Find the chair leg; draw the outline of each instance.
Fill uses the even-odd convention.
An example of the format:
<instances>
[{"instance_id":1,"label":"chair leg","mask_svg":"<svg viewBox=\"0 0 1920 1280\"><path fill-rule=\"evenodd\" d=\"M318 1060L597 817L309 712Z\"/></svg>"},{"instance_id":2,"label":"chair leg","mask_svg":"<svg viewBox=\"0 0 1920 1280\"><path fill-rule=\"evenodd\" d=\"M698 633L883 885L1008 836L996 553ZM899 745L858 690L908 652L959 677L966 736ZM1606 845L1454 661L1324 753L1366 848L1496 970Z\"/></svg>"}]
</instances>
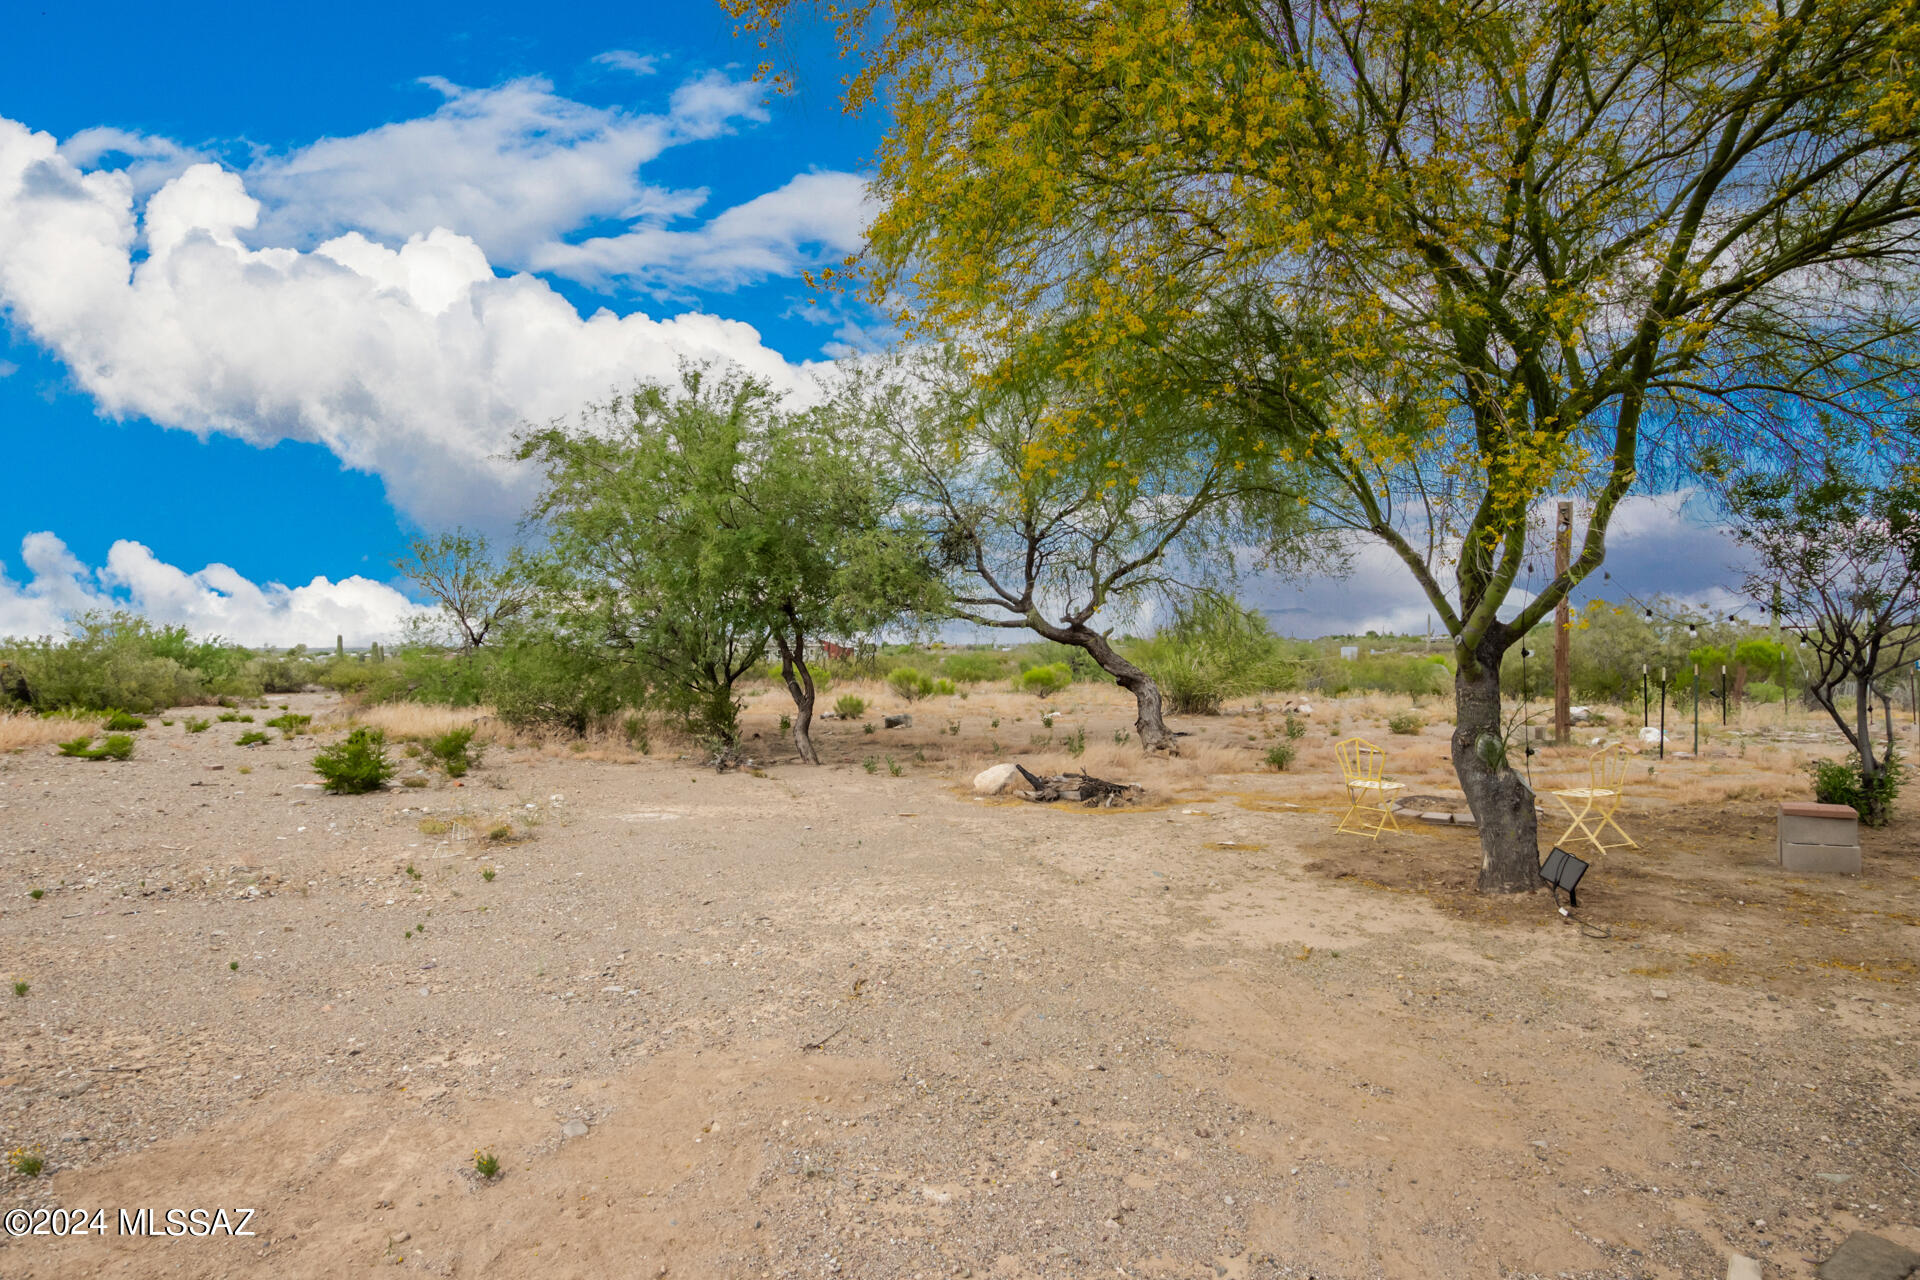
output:
<instances>
[{"instance_id":1,"label":"chair leg","mask_svg":"<svg viewBox=\"0 0 1920 1280\"><path fill-rule=\"evenodd\" d=\"M1602 831L1609 827L1620 835L1622 843L1609 847L1639 847L1636 841L1618 825L1614 818L1614 813L1618 811L1616 806L1602 815L1601 824Z\"/></svg>"}]
</instances>

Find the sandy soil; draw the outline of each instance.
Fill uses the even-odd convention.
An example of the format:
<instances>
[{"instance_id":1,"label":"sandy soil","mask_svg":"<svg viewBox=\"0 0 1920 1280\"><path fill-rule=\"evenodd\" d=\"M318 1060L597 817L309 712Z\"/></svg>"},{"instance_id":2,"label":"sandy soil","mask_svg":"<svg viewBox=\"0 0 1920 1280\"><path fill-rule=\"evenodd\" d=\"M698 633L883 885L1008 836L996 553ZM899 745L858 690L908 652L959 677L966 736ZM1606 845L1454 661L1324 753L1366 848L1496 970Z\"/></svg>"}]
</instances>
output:
<instances>
[{"instance_id":1,"label":"sandy soil","mask_svg":"<svg viewBox=\"0 0 1920 1280\"><path fill-rule=\"evenodd\" d=\"M1106 754L1050 755L1029 700L917 708L915 731L825 726L826 768L782 763L768 698L756 707L760 775L502 744L465 781L342 799L311 790L312 737L242 750L232 723L195 735L154 723L127 764L59 760L43 746L0 757L0 977L30 984L26 996L0 995L0 1141L46 1149L47 1176L0 1172L0 1206L106 1209L105 1236L0 1240L6 1277L632 1276L1703 1277L1724 1275L1729 1250L1762 1258L1767 1276L1804 1276L1856 1227L1920 1248L1920 822L1866 835L1862 878L1790 877L1772 866L1771 799L1787 772L1747 779L1729 739L1686 774L1675 761L1626 812L1645 848L1608 854L1582 886L1587 931L1559 920L1545 896L1489 901L1471 894L1472 835L1418 827L1373 843L1337 835L1325 708L1291 773L1204 773L1194 759L1250 768L1279 722L1258 710L1205 723L1186 764L1137 766L1149 802L1128 811L1071 811L967 794L973 769L994 756L1121 765L1124 705L1087 694L1050 733L1084 723ZM125 1238L118 1210L253 1208L249 1238ZM1436 788L1444 724L1394 747ZM472 1171L476 1148L495 1153L505 1172L488 1182ZM1577 772L1579 754L1544 752L1536 769ZM332 699L288 699L326 718Z\"/></svg>"}]
</instances>

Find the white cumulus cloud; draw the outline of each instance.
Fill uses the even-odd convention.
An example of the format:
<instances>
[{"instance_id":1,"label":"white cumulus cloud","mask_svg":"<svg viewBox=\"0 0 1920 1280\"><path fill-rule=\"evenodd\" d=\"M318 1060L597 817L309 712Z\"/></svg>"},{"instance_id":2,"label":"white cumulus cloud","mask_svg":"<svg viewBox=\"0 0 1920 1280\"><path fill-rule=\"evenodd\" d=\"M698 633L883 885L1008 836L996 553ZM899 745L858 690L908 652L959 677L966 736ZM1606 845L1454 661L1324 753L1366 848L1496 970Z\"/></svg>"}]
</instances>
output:
<instances>
[{"instance_id":1,"label":"white cumulus cloud","mask_svg":"<svg viewBox=\"0 0 1920 1280\"><path fill-rule=\"evenodd\" d=\"M394 638L421 607L393 588L356 575L335 581L320 576L301 586L255 583L224 564L212 564L192 573L163 562L141 543L121 539L111 546L105 566L90 570L54 533L36 532L23 539L21 555L28 577L15 583L0 562L0 636L64 635L69 619L90 610L129 609L159 624L182 624L198 635L216 635L254 646L331 645L337 635L356 645Z\"/></svg>"}]
</instances>

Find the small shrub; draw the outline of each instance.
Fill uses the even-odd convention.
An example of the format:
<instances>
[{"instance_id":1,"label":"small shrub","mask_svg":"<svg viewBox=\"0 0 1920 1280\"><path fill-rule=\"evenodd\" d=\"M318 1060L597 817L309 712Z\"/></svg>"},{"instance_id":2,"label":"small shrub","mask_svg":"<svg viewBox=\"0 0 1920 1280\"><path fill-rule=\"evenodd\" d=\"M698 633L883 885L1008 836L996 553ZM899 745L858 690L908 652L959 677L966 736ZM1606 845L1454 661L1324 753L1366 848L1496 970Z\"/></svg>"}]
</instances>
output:
<instances>
[{"instance_id":1,"label":"small shrub","mask_svg":"<svg viewBox=\"0 0 1920 1280\"><path fill-rule=\"evenodd\" d=\"M57 745L60 756L92 760L113 759L123 761L129 759L133 752L135 740L128 734L109 735L98 747L94 746L91 735L83 735Z\"/></svg>"},{"instance_id":2,"label":"small shrub","mask_svg":"<svg viewBox=\"0 0 1920 1280\"><path fill-rule=\"evenodd\" d=\"M161 721L162 725L170 727L176 722L171 718L163 718Z\"/></svg>"},{"instance_id":3,"label":"small shrub","mask_svg":"<svg viewBox=\"0 0 1920 1280\"><path fill-rule=\"evenodd\" d=\"M426 744L427 751L442 767L450 778L463 777L479 761L482 750L471 745L476 730L471 726L463 726L429 739Z\"/></svg>"},{"instance_id":4,"label":"small shrub","mask_svg":"<svg viewBox=\"0 0 1920 1280\"><path fill-rule=\"evenodd\" d=\"M974 684L999 679L1007 673L1008 659L999 653L978 652L950 654L941 662L941 672L955 682Z\"/></svg>"},{"instance_id":5,"label":"small shrub","mask_svg":"<svg viewBox=\"0 0 1920 1280\"><path fill-rule=\"evenodd\" d=\"M43 888L36 888L29 891L29 897L37 902L44 897L45 891Z\"/></svg>"},{"instance_id":6,"label":"small shrub","mask_svg":"<svg viewBox=\"0 0 1920 1280\"><path fill-rule=\"evenodd\" d=\"M1386 722L1391 733L1398 735L1417 735L1425 726L1425 720L1418 712L1409 710L1391 715Z\"/></svg>"},{"instance_id":7,"label":"small shrub","mask_svg":"<svg viewBox=\"0 0 1920 1280\"><path fill-rule=\"evenodd\" d=\"M486 833L486 838L495 842L509 842L513 837L513 829L509 823L499 823L489 829Z\"/></svg>"},{"instance_id":8,"label":"small shrub","mask_svg":"<svg viewBox=\"0 0 1920 1280\"><path fill-rule=\"evenodd\" d=\"M1809 762L1807 768L1812 780L1816 799L1822 803L1844 805L1854 808L1863 825L1874 827L1886 826L1890 819L1892 806L1904 780L1905 767L1896 751L1887 766L1869 784L1862 776L1858 754L1850 754L1845 761L1820 760Z\"/></svg>"},{"instance_id":9,"label":"small shrub","mask_svg":"<svg viewBox=\"0 0 1920 1280\"><path fill-rule=\"evenodd\" d=\"M490 1181L498 1178L502 1171L501 1164L493 1152L489 1150L475 1150L473 1158L473 1166L476 1172L482 1179Z\"/></svg>"},{"instance_id":10,"label":"small shrub","mask_svg":"<svg viewBox=\"0 0 1920 1280\"><path fill-rule=\"evenodd\" d=\"M428 785L428 778L418 775L410 775L402 780L402 785L409 789L425 789Z\"/></svg>"},{"instance_id":11,"label":"small shrub","mask_svg":"<svg viewBox=\"0 0 1920 1280\"><path fill-rule=\"evenodd\" d=\"M956 685L951 679L941 678L931 680L930 693L936 696L953 696L956 692Z\"/></svg>"},{"instance_id":12,"label":"small shrub","mask_svg":"<svg viewBox=\"0 0 1920 1280\"><path fill-rule=\"evenodd\" d=\"M778 728L778 732L783 735L789 733L792 729L793 723L791 715L786 713L782 713L779 719Z\"/></svg>"},{"instance_id":13,"label":"small shrub","mask_svg":"<svg viewBox=\"0 0 1920 1280\"><path fill-rule=\"evenodd\" d=\"M256 730L250 730L240 735L236 740L236 745L244 747L267 743L270 739L269 735L264 732Z\"/></svg>"},{"instance_id":14,"label":"small shrub","mask_svg":"<svg viewBox=\"0 0 1920 1280\"><path fill-rule=\"evenodd\" d=\"M17 980L13 982L13 992L16 998L24 998L29 994L30 988L30 984L23 980Z\"/></svg>"},{"instance_id":15,"label":"small shrub","mask_svg":"<svg viewBox=\"0 0 1920 1280\"><path fill-rule=\"evenodd\" d=\"M242 717L238 712L230 711L220 713L215 720L220 723L232 723L240 721ZM248 721L251 722L251 717L247 717Z\"/></svg>"},{"instance_id":16,"label":"small shrub","mask_svg":"<svg viewBox=\"0 0 1920 1280\"><path fill-rule=\"evenodd\" d=\"M205 718L187 717L182 724L187 733L196 734L203 732L211 727L212 721Z\"/></svg>"},{"instance_id":17,"label":"small shrub","mask_svg":"<svg viewBox=\"0 0 1920 1280\"><path fill-rule=\"evenodd\" d=\"M875 734L875 725L868 723L863 726L863 733L869 735Z\"/></svg>"},{"instance_id":18,"label":"small shrub","mask_svg":"<svg viewBox=\"0 0 1920 1280\"><path fill-rule=\"evenodd\" d=\"M417 882L423 878L423 875L416 867L409 863L404 868L404 873L408 876L410 880Z\"/></svg>"},{"instance_id":19,"label":"small shrub","mask_svg":"<svg viewBox=\"0 0 1920 1280\"><path fill-rule=\"evenodd\" d=\"M307 729L313 716L295 713L284 713L265 722L268 727L281 729L284 739L291 740Z\"/></svg>"},{"instance_id":20,"label":"small shrub","mask_svg":"<svg viewBox=\"0 0 1920 1280\"><path fill-rule=\"evenodd\" d=\"M419 831L423 834L434 836L446 834L452 830L452 824L446 821L428 818L421 820L418 824Z\"/></svg>"},{"instance_id":21,"label":"small shrub","mask_svg":"<svg viewBox=\"0 0 1920 1280\"><path fill-rule=\"evenodd\" d=\"M897 762L889 755L886 759L886 763L890 774L895 777L903 776L904 769L902 765Z\"/></svg>"},{"instance_id":22,"label":"small shrub","mask_svg":"<svg viewBox=\"0 0 1920 1280\"><path fill-rule=\"evenodd\" d=\"M1275 771L1287 771L1296 757L1297 749L1290 741L1271 746L1265 754L1265 760Z\"/></svg>"},{"instance_id":23,"label":"small shrub","mask_svg":"<svg viewBox=\"0 0 1920 1280\"><path fill-rule=\"evenodd\" d=\"M888 676L889 685L897 695L907 702L914 702L935 692L935 680L915 668L905 666L894 669ZM952 682L947 682L950 690Z\"/></svg>"},{"instance_id":24,"label":"small shrub","mask_svg":"<svg viewBox=\"0 0 1920 1280\"><path fill-rule=\"evenodd\" d=\"M481 870L481 876L484 881L490 883L495 879L496 873L496 869L492 867L486 867Z\"/></svg>"},{"instance_id":25,"label":"small shrub","mask_svg":"<svg viewBox=\"0 0 1920 1280\"><path fill-rule=\"evenodd\" d=\"M857 695L848 694L840 697L835 704L836 715L843 720L861 720L867 709L867 702Z\"/></svg>"},{"instance_id":26,"label":"small shrub","mask_svg":"<svg viewBox=\"0 0 1920 1280\"><path fill-rule=\"evenodd\" d=\"M1114 730L1113 740L1116 746L1125 746L1131 741L1132 735L1130 731L1123 729Z\"/></svg>"},{"instance_id":27,"label":"small shrub","mask_svg":"<svg viewBox=\"0 0 1920 1280\"><path fill-rule=\"evenodd\" d=\"M384 733L380 730L362 727L353 730L344 741L319 751L313 762L314 769L322 776L325 790L333 794L363 794L383 788L396 772L396 767L386 756Z\"/></svg>"},{"instance_id":28,"label":"small shrub","mask_svg":"<svg viewBox=\"0 0 1920 1280\"><path fill-rule=\"evenodd\" d=\"M1288 740L1295 741L1305 737L1308 731L1308 727L1304 720L1290 713L1285 716L1284 731Z\"/></svg>"},{"instance_id":29,"label":"small shrub","mask_svg":"<svg viewBox=\"0 0 1920 1280\"><path fill-rule=\"evenodd\" d=\"M130 731L144 729L147 725L147 721L140 717L124 711L116 711L109 715L103 727L110 731Z\"/></svg>"},{"instance_id":30,"label":"small shrub","mask_svg":"<svg viewBox=\"0 0 1920 1280\"><path fill-rule=\"evenodd\" d=\"M229 966L230 972L237 972L239 967L238 960L234 961L230 961Z\"/></svg>"},{"instance_id":31,"label":"small shrub","mask_svg":"<svg viewBox=\"0 0 1920 1280\"><path fill-rule=\"evenodd\" d=\"M1065 736L1062 740L1063 744L1070 755L1076 758L1084 754L1086 747L1086 732L1084 726L1079 729Z\"/></svg>"},{"instance_id":32,"label":"small shrub","mask_svg":"<svg viewBox=\"0 0 1920 1280\"><path fill-rule=\"evenodd\" d=\"M58 744L58 754L64 757L75 758L95 758L92 752L92 735L82 735L75 738Z\"/></svg>"},{"instance_id":33,"label":"small shrub","mask_svg":"<svg viewBox=\"0 0 1920 1280\"><path fill-rule=\"evenodd\" d=\"M623 734L630 748L643 755L650 754L650 734L647 718L643 715L634 713L626 715L622 722Z\"/></svg>"},{"instance_id":34,"label":"small shrub","mask_svg":"<svg viewBox=\"0 0 1920 1280\"><path fill-rule=\"evenodd\" d=\"M878 768L878 764L874 757L867 757L862 761L862 766L867 773L871 774L875 774Z\"/></svg>"},{"instance_id":35,"label":"small shrub","mask_svg":"<svg viewBox=\"0 0 1920 1280\"><path fill-rule=\"evenodd\" d=\"M8 1153L8 1165L19 1175L30 1178L38 1177L44 1170L46 1165L44 1148L40 1144L18 1147Z\"/></svg>"},{"instance_id":36,"label":"small shrub","mask_svg":"<svg viewBox=\"0 0 1920 1280\"><path fill-rule=\"evenodd\" d=\"M1071 686L1072 676L1070 669L1062 664L1049 664L1031 668L1021 674L1016 683L1018 690L1042 698L1046 698Z\"/></svg>"}]
</instances>

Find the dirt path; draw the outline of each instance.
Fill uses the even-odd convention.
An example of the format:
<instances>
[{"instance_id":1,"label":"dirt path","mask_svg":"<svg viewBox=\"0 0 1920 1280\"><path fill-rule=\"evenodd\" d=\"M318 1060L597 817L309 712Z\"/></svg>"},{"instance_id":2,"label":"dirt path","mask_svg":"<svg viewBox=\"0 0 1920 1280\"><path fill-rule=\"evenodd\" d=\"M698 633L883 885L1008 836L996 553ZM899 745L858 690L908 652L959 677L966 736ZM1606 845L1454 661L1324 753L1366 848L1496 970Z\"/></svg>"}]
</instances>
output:
<instances>
[{"instance_id":1,"label":"dirt path","mask_svg":"<svg viewBox=\"0 0 1920 1280\"><path fill-rule=\"evenodd\" d=\"M1595 873L1601 941L1553 920L1543 900L1479 915L1407 877L1470 855L1425 835L1360 851L1333 840L1325 813L1273 812L1289 778L1223 779L1211 799L1097 814L971 798L961 778L780 766L762 777L498 752L467 784L338 799L304 788L311 739L243 751L215 734L149 740L127 765L89 764L27 753L0 760L0 967L31 990L0 1004L0 1138L45 1146L52 1177L0 1176L5 1205L107 1208L106 1237L0 1241L0 1272L10 1277L449 1275L454 1276L1722 1276L1729 1248L1797 1277L1857 1225L1920 1247L1920 1032L1909 974L1920 949L1913 859L1871 848L1867 882L1763 885L1783 907L1732 920L1711 948ZM116 1211L254 1208L250 1238L122 1238ZM463 811L484 826L516 813L527 838L494 845L433 828ZM1873 963L1790 972L1780 956L1847 945ZM505 1173L488 1184L471 1171L476 1148L495 1152ZM1766 879L1752 850L1722 880ZM1638 874L1676 876L1672 856L1654 850ZM1837 909L1873 889L1872 920Z\"/></svg>"}]
</instances>

